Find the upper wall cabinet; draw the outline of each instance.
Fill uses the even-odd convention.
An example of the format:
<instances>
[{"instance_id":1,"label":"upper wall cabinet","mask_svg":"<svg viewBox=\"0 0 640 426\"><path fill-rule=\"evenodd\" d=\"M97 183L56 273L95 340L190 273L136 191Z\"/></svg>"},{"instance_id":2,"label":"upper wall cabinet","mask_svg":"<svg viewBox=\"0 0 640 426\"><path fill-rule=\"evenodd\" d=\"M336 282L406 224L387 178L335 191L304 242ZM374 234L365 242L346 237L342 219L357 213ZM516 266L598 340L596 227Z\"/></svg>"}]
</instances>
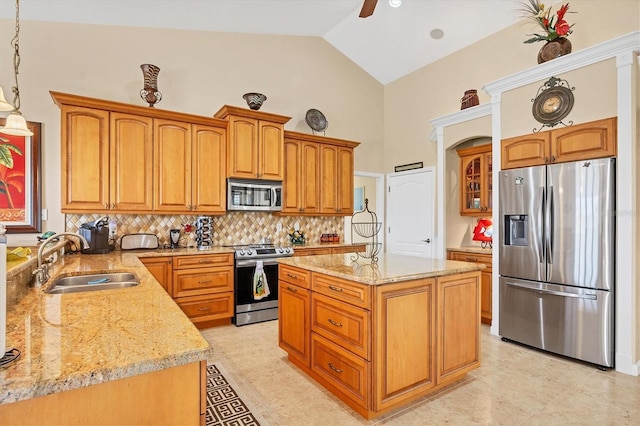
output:
<instances>
[{"instance_id":1,"label":"upper wall cabinet","mask_svg":"<svg viewBox=\"0 0 640 426\"><path fill-rule=\"evenodd\" d=\"M62 213L86 213L109 212L140 213L160 212L165 213L224 214L226 209L225 162L227 122L222 120L60 93L51 91L52 98L61 109L62 195Z\"/></svg>"},{"instance_id":2,"label":"upper wall cabinet","mask_svg":"<svg viewBox=\"0 0 640 426\"><path fill-rule=\"evenodd\" d=\"M360 143L350 141L290 131L285 131L285 147L283 193L283 205L282 214L342 216L353 214L353 169L354 149Z\"/></svg>"},{"instance_id":3,"label":"upper wall cabinet","mask_svg":"<svg viewBox=\"0 0 640 426\"><path fill-rule=\"evenodd\" d=\"M235 178L274 180L283 180L284 158L284 124L292 118L283 116L225 105L214 115L216 118L229 120L229 129L227 151L227 176Z\"/></svg>"},{"instance_id":4,"label":"upper wall cabinet","mask_svg":"<svg viewBox=\"0 0 640 426\"><path fill-rule=\"evenodd\" d=\"M501 147L501 163L502 169L508 169L547 164L616 156L617 148L616 137L617 121L616 117L604 119L533 134L520 136L503 140Z\"/></svg>"},{"instance_id":5,"label":"upper wall cabinet","mask_svg":"<svg viewBox=\"0 0 640 426\"><path fill-rule=\"evenodd\" d=\"M459 202L460 210L460 215L467 216L489 216L492 212L492 175L493 171L492 156L492 144L486 144L457 150L460 160L460 198Z\"/></svg>"}]
</instances>

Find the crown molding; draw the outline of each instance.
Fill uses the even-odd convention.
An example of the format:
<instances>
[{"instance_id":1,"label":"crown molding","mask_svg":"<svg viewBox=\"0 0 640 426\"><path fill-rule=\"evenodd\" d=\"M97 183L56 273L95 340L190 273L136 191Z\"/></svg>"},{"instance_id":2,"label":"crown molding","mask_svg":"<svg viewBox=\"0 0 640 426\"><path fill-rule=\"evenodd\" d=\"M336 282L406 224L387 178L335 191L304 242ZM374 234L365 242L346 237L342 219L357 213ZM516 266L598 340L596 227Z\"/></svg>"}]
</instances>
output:
<instances>
[{"instance_id":1,"label":"crown molding","mask_svg":"<svg viewBox=\"0 0 640 426\"><path fill-rule=\"evenodd\" d=\"M492 82L485 84L482 88L484 91L491 95L507 91L548 78L552 75L556 75L577 69L612 58L624 53L633 52L637 55L640 50L640 31L636 31L625 35L552 60Z\"/></svg>"}]
</instances>

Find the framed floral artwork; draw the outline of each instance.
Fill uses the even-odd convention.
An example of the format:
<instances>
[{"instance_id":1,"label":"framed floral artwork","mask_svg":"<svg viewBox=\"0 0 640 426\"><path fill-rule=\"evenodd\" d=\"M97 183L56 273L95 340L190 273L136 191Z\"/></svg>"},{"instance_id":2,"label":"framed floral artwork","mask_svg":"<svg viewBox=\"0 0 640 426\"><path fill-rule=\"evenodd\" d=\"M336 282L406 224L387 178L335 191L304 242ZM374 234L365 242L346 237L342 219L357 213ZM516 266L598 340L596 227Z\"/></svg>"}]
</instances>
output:
<instances>
[{"instance_id":1,"label":"framed floral artwork","mask_svg":"<svg viewBox=\"0 0 640 426\"><path fill-rule=\"evenodd\" d=\"M7 229L7 233L41 233L41 225L41 123L27 122L27 127L33 132L33 136L17 136L4 134L0 128L0 221ZM4 126L5 118L0 118L0 126Z\"/></svg>"}]
</instances>

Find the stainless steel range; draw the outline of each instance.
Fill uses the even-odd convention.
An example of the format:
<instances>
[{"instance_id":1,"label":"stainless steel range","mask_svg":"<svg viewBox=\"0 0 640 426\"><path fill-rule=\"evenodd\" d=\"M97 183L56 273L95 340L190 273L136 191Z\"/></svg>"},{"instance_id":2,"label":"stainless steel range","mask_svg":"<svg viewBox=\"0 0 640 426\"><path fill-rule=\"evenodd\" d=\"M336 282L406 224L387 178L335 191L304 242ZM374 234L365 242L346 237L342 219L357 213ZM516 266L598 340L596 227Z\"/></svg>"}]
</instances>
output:
<instances>
[{"instance_id":1,"label":"stainless steel range","mask_svg":"<svg viewBox=\"0 0 640 426\"><path fill-rule=\"evenodd\" d=\"M234 245L235 253L235 309L234 322L237 326L277 319L278 315L278 267L277 258L293 256L294 252L292 247L277 246L270 244L252 244L250 245Z\"/></svg>"}]
</instances>

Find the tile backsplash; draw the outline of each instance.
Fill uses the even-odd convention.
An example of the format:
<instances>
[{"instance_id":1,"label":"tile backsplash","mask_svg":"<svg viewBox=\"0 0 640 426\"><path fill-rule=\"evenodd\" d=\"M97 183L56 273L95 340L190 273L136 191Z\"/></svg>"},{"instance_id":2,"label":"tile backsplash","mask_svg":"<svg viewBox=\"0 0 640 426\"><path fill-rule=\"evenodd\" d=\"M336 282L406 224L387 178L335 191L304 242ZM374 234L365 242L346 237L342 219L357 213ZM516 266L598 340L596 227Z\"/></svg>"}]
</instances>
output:
<instances>
[{"instance_id":1,"label":"tile backsplash","mask_svg":"<svg viewBox=\"0 0 640 426\"><path fill-rule=\"evenodd\" d=\"M322 233L334 233L340 235L340 241L344 241L342 217L277 216L270 213L256 212L229 212L223 216L212 216L214 226L213 239L213 245L247 244L260 242L261 239L269 239L276 244L289 244L288 230L293 229L297 221L300 230L304 231L308 243L319 243ZM111 214L108 219L115 219L117 224L116 239L116 245L118 249L121 235L136 233L149 233L158 235L160 245L169 244L169 229L182 228L184 224L194 224L197 216L189 215L137 215ZM105 215L78 215L65 215L65 230L71 232L77 232L82 223L98 220ZM193 232L190 236L183 233L180 242L182 246L195 245ZM278 231L278 225L282 226L282 231Z\"/></svg>"}]
</instances>

